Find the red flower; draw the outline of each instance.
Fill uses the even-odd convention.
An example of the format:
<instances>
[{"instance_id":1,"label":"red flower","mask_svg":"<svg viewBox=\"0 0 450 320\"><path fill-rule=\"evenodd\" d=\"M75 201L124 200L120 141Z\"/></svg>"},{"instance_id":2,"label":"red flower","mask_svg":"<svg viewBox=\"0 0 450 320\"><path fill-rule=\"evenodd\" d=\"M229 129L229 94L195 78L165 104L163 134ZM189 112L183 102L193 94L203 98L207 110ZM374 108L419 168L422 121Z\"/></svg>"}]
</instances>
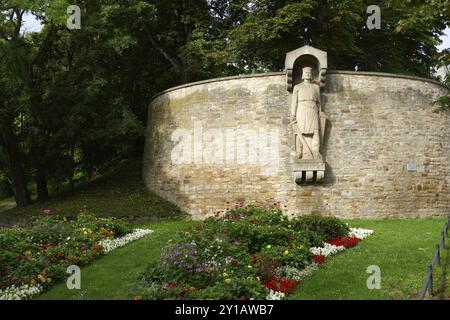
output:
<instances>
[{"instance_id":1,"label":"red flower","mask_svg":"<svg viewBox=\"0 0 450 320\"><path fill-rule=\"evenodd\" d=\"M355 237L347 237L346 240L347 248L356 246L359 243L360 239Z\"/></svg>"},{"instance_id":2,"label":"red flower","mask_svg":"<svg viewBox=\"0 0 450 320\"><path fill-rule=\"evenodd\" d=\"M339 237L333 237L332 239L328 241L328 243L337 246L342 246L348 249L348 248L356 246L360 240L361 239L359 239L355 237L347 237L343 238Z\"/></svg>"},{"instance_id":3,"label":"red flower","mask_svg":"<svg viewBox=\"0 0 450 320\"><path fill-rule=\"evenodd\" d=\"M234 259L231 261L232 266L235 267L238 265L238 261Z\"/></svg>"},{"instance_id":4,"label":"red flower","mask_svg":"<svg viewBox=\"0 0 450 320\"><path fill-rule=\"evenodd\" d=\"M176 293L177 296L181 297L185 296L186 292L186 290L182 290Z\"/></svg>"},{"instance_id":5,"label":"red flower","mask_svg":"<svg viewBox=\"0 0 450 320\"><path fill-rule=\"evenodd\" d=\"M287 280L279 278L273 277L270 278L270 279L266 281L262 281L263 285L267 288L272 290L284 293L290 293L294 292L295 289L298 284L298 282L293 280Z\"/></svg>"},{"instance_id":6,"label":"red flower","mask_svg":"<svg viewBox=\"0 0 450 320\"><path fill-rule=\"evenodd\" d=\"M257 259L256 255L252 255L252 264L256 264L257 263Z\"/></svg>"},{"instance_id":7,"label":"red flower","mask_svg":"<svg viewBox=\"0 0 450 320\"><path fill-rule=\"evenodd\" d=\"M313 257L314 262L318 264L322 264L325 260L325 256L321 255L317 255Z\"/></svg>"},{"instance_id":8,"label":"red flower","mask_svg":"<svg viewBox=\"0 0 450 320\"><path fill-rule=\"evenodd\" d=\"M176 287L176 285L172 282L170 282L167 284L167 288L172 289Z\"/></svg>"}]
</instances>

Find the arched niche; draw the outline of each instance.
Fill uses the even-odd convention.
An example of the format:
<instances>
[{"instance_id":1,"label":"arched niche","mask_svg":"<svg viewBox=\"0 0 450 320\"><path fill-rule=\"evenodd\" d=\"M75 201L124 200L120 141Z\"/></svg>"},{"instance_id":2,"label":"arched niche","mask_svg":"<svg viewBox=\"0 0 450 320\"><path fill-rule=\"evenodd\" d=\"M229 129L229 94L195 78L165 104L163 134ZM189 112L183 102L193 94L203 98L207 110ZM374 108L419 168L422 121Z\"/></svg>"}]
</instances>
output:
<instances>
[{"instance_id":1,"label":"arched niche","mask_svg":"<svg viewBox=\"0 0 450 320\"><path fill-rule=\"evenodd\" d=\"M297 84L302 82L302 69L305 67L311 67L312 69L313 82L315 82L319 84L320 82L319 76L320 76L319 70L320 68L320 64L317 58L313 56L308 54L309 55L303 55L297 59L294 63L292 74L293 82L293 87Z\"/></svg>"},{"instance_id":2,"label":"arched niche","mask_svg":"<svg viewBox=\"0 0 450 320\"><path fill-rule=\"evenodd\" d=\"M313 68L313 80L320 84L321 87L325 87L326 71L328 67L327 62L327 52L308 46L301 47L286 54L285 67L287 79L287 90L292 91L294 86L301 81L301 69L307 66Z\"/></svg>"}]
</instances>

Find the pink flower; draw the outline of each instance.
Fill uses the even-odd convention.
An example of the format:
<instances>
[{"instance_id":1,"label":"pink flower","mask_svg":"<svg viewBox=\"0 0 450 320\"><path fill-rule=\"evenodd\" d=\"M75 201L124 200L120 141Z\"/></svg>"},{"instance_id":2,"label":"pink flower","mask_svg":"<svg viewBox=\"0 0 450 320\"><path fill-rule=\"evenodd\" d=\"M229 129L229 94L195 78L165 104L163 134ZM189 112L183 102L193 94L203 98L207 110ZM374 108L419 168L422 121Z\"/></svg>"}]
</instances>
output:
<instances>
[{"instance_id":1,"label":"pink flower","mask_svg":"<svg viewBox=\"0 0 450 320\"><path fill-rule=\"evenodd\" d=\"M46 216L50 216L54 214L53 213L52 210L48 209L44 209L42 212L42 214Z\"/></svg>"}]
</instances>

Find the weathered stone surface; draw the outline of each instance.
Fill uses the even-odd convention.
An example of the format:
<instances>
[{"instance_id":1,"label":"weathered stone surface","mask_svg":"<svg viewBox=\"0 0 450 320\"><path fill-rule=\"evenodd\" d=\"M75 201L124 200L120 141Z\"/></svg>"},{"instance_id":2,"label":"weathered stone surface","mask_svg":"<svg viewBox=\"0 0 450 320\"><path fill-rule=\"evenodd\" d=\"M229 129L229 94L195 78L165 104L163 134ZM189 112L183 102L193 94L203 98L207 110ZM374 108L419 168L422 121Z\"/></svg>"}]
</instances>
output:
<instances>
[{"instance_id":1,"label":"weathered stone surface","mask_svg":"<svg viewBox=\"0 0 450 320\"><path fill-rule=\"evenodd\" d=\"M327 172L321 185L296 185L292 177L295 154L292 127L290 126L289 93L285 88L285 74L281 73L214 80L166 91L153 100L150 107L144 161L143 177L147 186L169 200L173 201L197 218L202 218L244 199L258 201L280 201L287 205L288 214L302 214L314 212L342 217L382 218L387 217L416 217L448 214L450 210L450 113L433 113L432 100L448 91L436 83L415 79L376 74L344 72L328 72L327 83L322 99L323 108L328 117L323 152ZM179 144L173 135L178 128L193 132L195 126L197 134L191 134L192 145L184 160L174 164L173 148ZM269 152L270 140L261 142L260 137L272 133L279 145L277 152ZM251 161L255 148L257 157L266 152L264 161ZM417 171L408 171L408 164L415 164ZM248 130L252 129L258 138L257 144ZM217 145L218 136L225 143ZM200 126L202 134L198 134Z\"/></svg>"}]
</instances>

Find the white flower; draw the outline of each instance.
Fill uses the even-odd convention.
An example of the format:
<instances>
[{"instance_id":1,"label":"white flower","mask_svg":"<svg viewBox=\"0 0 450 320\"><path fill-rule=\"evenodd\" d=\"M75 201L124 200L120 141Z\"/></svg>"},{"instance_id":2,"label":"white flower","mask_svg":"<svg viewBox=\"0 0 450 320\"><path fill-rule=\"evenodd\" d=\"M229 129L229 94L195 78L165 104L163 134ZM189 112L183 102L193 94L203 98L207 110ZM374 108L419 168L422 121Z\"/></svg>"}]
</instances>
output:
<instances>
[{"instance_id":1,"label":"white flower","mask_svg":"<svg viewBox=\"0 0 450 320\"><path fill-rule=\"evenodd\" d=\"M281 292L273 291L271 288L269 294L266 298L266 300L280 300L284 299L285 295L285 294Z\"/></svg>"},{"instance_id":2,"label":"white flower","mask_svg":"<svg viewBox=\"0 0 450 320\"><path fill-rule=\"evenodd\" d=\"M364 239L371 235L374 231L369 229L357 228L350 228L350 231L348 235L350 237L355 237L359 239Z\"/></svg>"},{"instance_id":3,"label":"white flower","mask_svg":"<svg viewBox=\"0 0 450 320\"><path fill-rule=\"evenodd\" d=\"M294 267L287 266L283 266L276 269L276 273L278 277L285 279L291 280L300 281L312 275L318 268L318 264L314 263L310 263L312 264L306 266L304 269L300 270Z\"/></svg>"},{"instance_id":4,"label":"white flower","mask_svg":"<svg viewBox=\"0 0 450 320\"><path fill-rule=\"evenodd\" d=\"M155 231L148 229L134 229L133 232L122 237L114 239L106 239L99 242L99 245L103 247L105 253L108 253L120 247L122 247L131 242L139 239L145 236L153 233Z\"/></svg>"},{"instance_id":5,"label":"white flower","mask_svg":"<svg viewBox=\"0 0 450 320\"><path fill-rule=\"evenodd\" d=\"M312 247L310 248L310 252L314 255L321 256L319 255L326 256L333 255L341 251L345 250L345 247L343 246L336 246L328 243L324 243L323 246L324 247Z\"/></svg>"},{"instance_id":6,"label":"white flower","mask_svg":"<svg viewBox=\"0 0 450 320\"><path fill-rule=\"evenodd\" d=\"M0 300L17 300L28 299L32 297L41 293L43 289L41 285L34 286L30 286L26 284L19 287L17 287L13 285L3 290L0 290Z\"/></svg>"}]
</instances>

